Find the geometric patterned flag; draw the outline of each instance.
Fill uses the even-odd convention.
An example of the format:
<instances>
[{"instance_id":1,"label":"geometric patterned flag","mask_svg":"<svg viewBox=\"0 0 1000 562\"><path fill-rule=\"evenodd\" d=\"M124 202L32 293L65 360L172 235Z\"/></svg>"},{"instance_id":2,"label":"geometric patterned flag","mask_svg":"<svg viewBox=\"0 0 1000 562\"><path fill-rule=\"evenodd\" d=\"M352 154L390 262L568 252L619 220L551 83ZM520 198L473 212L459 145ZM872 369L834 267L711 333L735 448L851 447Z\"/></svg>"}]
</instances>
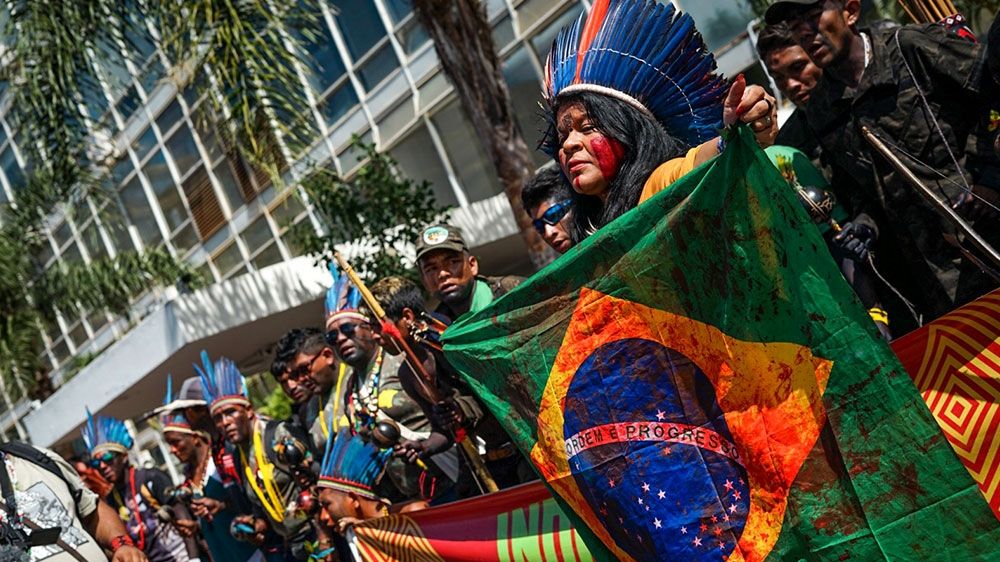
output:
<instances>
[{"instance_id":1,"label":"geometric patterned flag","mask_svg":"<svg viewBox=\"0 0 1000 562\"><path fill-rule=\"evenodd\" d=\"M562 562L589 562L593 559L546 487L537 481L491 494L442 505L434 508L367 520L352 527L348 537L362 560L369 562Z\"/></svg>"},{"instance_id":2,"label":"geometric patterned flag","mask_svg":"<svg viewBox=\"0 0 1000 562\"><path fill-rule=\"evenodd\" d=\"M893 342L892 347L911 376L935 418L957 454L975 480L996 516L1000 519L1000 392L1000 289L970 303Z\"/></svg>"},{"instance_id":3,"label":"geometric patterned flag","mask_svg":"<svg viewBox=\"0 0 1000 562\"><path fill-rule=\"evenodd\" d=\"M814 225L746 127L738 128L722 154L594 234L487 308L457 320L444 335L445 353L532 462L595 559L755 561L769 559L854 560L1000 558L1000 526L911 381L842 278Z\"/></svg>"}]
</instances>

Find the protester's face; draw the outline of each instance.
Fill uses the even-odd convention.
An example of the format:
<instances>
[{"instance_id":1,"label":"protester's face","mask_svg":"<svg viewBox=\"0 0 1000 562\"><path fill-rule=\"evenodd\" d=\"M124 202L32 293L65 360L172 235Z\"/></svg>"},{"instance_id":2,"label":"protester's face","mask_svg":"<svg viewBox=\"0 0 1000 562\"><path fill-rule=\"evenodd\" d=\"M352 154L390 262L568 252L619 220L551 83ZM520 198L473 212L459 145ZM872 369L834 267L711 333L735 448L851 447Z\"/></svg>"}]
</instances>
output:
<instances>
[{"instance_id":1,"label":"protester's face","mask_svg":"<svg viewBox=\"0 0 1000 562\"><path fill-rule=\"evenodd\" d=\"M768 56L767 67L777 86L796 106L803 107L808 101L811 92L822 75L822 70L815 65L803 49L799 46L790 46L773 51Z\"/></svg>"},{"instance_id":2,"label":"protester's face","mask_svg":"<svg viewBox=\"0 0 1000 562\"><path fill-rule=\"evenodd\" d=\"M168 445L170 452L182 463L188 463L194 458L195 448L195 437L190 434L174 431L168 431L164 433L164 438Z\"/></svg>"},{"instance_id":3,"label":"protester's face","mask_svg":"<svg viewBox=\"0 0 1000 562\"><path fill-rule=\"evenodd\" d=\"M566 253L572 245L572 240L569 233L572 211L569 207L571 203L550 200L546 200L536 207L530 210L529 213L536 226L536 229L547 244L560 254ZM543 219L550 210L554 211L565 212L561 219L554 225L549 224Z\"/></svg>"},{"instance_id":4,"label":"protester's face","mask_svg":"<svg viewBox=\"0 0 1000 562\"><path fill-rule=\"evenodd\" d=\"M370 326L366 321L348 317L339 319L332 323L328 329L333 333L336 356L341 360L352 366L358 367L366 365L374 356L378 343ZM330 336L326 341L330 342Z\"/></svg>"},{"instance_id":5,"label":"protester's face","mask_svg":"<svg viewBox=\"0 0 1000 562\"><path fill-rule=\"evenodd\" d=\"M281 391L291 400L293 404L301 404L309 399L310 390L306 384L303 384L304 375L295 371L295 369L287 369L275 378L281 387Z\"/></svg>"},{"instance_id":6,"label":"protester's face","mask_svg":"<svg viewBox=\"0 0 1000 562\"><path fill-rule=\"evenodd\" d=\"M330 390L335 382L339 360L331 347L324 347L314 355L298 354L293 361L293 372L297 371L304 375L300 380L307 384L312 394L320 393L324 394Z\"/></svg>"},{"instance_id":7,"label":"protester's face","mask_svg":"<svg viewBox=\"0 0 1000 562\"><path fill-rule=\"evenodd\" d=\"M793 15L789 21L795 39L814 63L821 69L827 68L844 60L850 53L851 43L855 35L852 26L857 22L860 9L859 0L825 0L802 10Z\"/></svg>"},{"instance_id":8,"label":"protester's face","mask_svg":"<svg viewBox=\"0 0 1000 562\"><path fill-rule=\"evenodd\" d=\"M249 440L252 424L253 417L252 410L241 404L231 404L219 408L212 416L214 422L220 434L229 442L235 444L244 444Z\"/></svg>"},{"instance_id":9,"label":"protester's face","mask_svg":"<svg viewBox=\"0 0 1000 562\"><path fill-rule=\"evenodd\" d=\"M563 173L569 180L575 191L584 195L595 196L605 200L610 182L617 174L624 154L623 146L616 140L606 136L594 126L583 105L577 101L560 107L557 113L556 120L560 144L558 156Z\"/></svg>"},{"instance_id":10,"label":"protester's face","mask_svg":"<svg viewBox=\"0 0 1000 562\"><path fill-rule=\"evenodd\" d=\"M423 283L427 291L433 294L436 298L449 305L464 302L471 297L474 286L475 277L478 273L478 263L476 258L466 252L442 249L433 251L421 256L418 265L420 269Z\"/></svg>"},{"instance_id":11,"label":"protester's face","mask_svg":"<svg viewBox=\"0 0 1000 562\"><path fill-rule=\"evenodd\" d=\"M113 484L117 484L122 480L122 476L127 463L127 455L120 453L103 453L97 456L94 460L101 475L109 482Z\"/></svg>"},{"instance_id":12,"label":"protester's face","mask_svg":"<svg viewBox=\"0 0 1000 562\"><path fill-rule=\"evenodd\" d=\"M347 493L329 488L324 487L320 489L319 500L321 509L320 518L321 523L330 528L336 528L337 523L340 519L347 518L364 519L359 503Z\"/></svg>"}]
</instances>

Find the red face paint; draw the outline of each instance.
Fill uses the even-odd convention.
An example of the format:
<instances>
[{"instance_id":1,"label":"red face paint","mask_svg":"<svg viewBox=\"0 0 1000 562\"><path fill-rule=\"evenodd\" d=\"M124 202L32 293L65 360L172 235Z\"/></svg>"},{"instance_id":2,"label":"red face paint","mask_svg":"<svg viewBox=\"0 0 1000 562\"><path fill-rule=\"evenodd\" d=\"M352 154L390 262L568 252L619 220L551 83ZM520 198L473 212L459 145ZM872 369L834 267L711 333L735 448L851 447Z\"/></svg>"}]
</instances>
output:
<instances>
[{"instance_id":1,"label":"red face paint","mask_svg":"<svg viewBox=\"0 0 1000 562\"><path fill-rule=\"evenodd\" d=\"M607 182L614 178L618 171L620 163L624 155L624 148L617 140L597 134L590 141L590 147L602 175Z\"/></svg>"}]
</instances>

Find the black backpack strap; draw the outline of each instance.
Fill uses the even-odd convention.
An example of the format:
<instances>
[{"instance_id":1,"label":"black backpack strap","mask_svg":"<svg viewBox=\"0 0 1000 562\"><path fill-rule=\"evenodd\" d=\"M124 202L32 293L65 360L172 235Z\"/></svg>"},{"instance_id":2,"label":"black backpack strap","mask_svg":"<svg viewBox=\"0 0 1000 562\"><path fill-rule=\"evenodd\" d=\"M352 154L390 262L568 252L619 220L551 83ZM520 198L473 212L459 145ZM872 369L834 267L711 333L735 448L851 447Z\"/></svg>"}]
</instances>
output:
<instances>
[{"instance_id":1,"label":"black backpack strap","mask_svg":"<svg viewBox=\"0 0 1000 562\"><path fill-rule=\"evenodd\" d=\"M72 495L74 502L78 504L81 498L82 493L82 489L74 487L66 478L62 471L53 459L40 450L26 443L16 441L0 443L0 451L6 454L14 456L28 461L50 472L63 481Z\"/></svg>"}]
</instances>

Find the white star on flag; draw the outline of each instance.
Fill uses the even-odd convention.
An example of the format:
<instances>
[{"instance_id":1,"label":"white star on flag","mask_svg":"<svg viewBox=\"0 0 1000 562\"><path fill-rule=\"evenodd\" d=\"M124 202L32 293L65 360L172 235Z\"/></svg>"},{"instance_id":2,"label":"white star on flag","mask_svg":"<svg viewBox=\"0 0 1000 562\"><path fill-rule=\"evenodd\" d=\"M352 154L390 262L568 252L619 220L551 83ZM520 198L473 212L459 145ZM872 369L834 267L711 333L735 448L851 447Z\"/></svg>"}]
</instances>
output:
<instances>
[{"instance_id":1,"label":"white star on flag","mask_svg":"<svg viewBox=\"0 0 1000 562\"><path fill-rule=\"evenodd\" d=\"M650 487L647 482L643 482L642 486L641 486L644 492L648 492L650 491Z\"/></svg>"},{"instance_id":2,"label":"white star on flag","mask_svg":"<svg viewBox=\"0 0 1000 562\"><path fill-rule=\"evenodd\" d=\"M661 498L661 500L665 498L665 493L663 490L659 490L657 495L660 500Z\"/></svg>"},{"instance_id":3,"label":"white star on flag","mask_svg":"<svg viewBox=\"0 0 1000 562\"><path fill-rule=\"evenodd\" d=\"M662 410L658 410L656 414L656 417L658 421L663 421L665 418L665 414Z\"/></svg>"},{"instance_id":4,"label":"white star on flag","mask_svg":"<svg viewBox=\"0 0 1000 562\"><path fill-rule=\"evenodd\" d=\"M731 504L729 508L729 511L733 513L735 513L736 512L738 508L737 505L733 504Z\"/></svg>"},{"instance_id":5,"label":"white star on flag","mask_svg":"<svg viewBox=\"0 0 1000 562\"><path fill-rule=\"evenodd\" d=\"M695 537L693 541L692 542L693 546L701 546L701 540L699 537Z\"/></svg>"},{"instance_id":6,"label":"white star on flag","mask_svg":"<svg viewBox=\"0 0 1000 562\"><path fill-rule=\"evenodd\" d=\"M687 528L683 526L680 529L681 534L687 534Z\"/></svg>"},{"instance_id":7,"label":"white star on flag","mask_svg":"<svg viewBox=\"0 0 1000 562\"><path fill-rule=\"evenodd\" d=\"M643 505L643 501L642 498L637 498L638 503L639 505Z\"/></svg>"},{"instance_id":8,"label":"white star on flag","mask_svg":"<svg viewBox=\"0 0 1000 562\"><path fill-rule=\"evenodd\" d=\"M733 487L733 483L729 480L727 479L724 485L727 491L732 491Z\"/></svg>"},{"instance_id":9,"label":"white star on flag","mask_svg":"<svg viewBox=\"0 0 1000 562\"><path fill-rule=\"evenodd\" d=\"M658 518L654 518L653 525L654 523L654 527L658 529L662 527L662 522Z\"/></svg>"}]
</instances>

